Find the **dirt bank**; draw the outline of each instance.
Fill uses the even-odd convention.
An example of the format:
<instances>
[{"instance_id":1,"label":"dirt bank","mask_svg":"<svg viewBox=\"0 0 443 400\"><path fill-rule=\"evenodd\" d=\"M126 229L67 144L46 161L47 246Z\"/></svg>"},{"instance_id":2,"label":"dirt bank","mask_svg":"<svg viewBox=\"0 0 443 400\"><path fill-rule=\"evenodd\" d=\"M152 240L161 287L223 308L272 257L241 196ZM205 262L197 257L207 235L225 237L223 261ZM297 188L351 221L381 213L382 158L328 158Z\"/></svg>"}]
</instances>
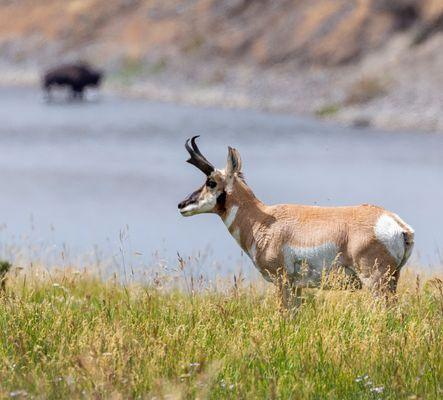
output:
<instances>
[{"instance_id":1,"label":"dirt bank","mask_svg":"<svg viewBox=\"0 0 443 400\"><path fill-rule=\"evenodd\" d=\"M103 66L109 73L108 87L128 93L156 99L200 104L259 108L315 115L362 126L369 125L392 129L414 129L443 131L443 98L441 91L443 80L443 2L436 0L398 0L387 2L376 0L349 1L339 0L270 1L266 0L190 0L186 1L120 0L47 0L44 5L29 0L3 1L0 5L0 44L2 83L23 82L36 84L41 70L57 62L82 58Z\"/></svg>"}]
</instances>

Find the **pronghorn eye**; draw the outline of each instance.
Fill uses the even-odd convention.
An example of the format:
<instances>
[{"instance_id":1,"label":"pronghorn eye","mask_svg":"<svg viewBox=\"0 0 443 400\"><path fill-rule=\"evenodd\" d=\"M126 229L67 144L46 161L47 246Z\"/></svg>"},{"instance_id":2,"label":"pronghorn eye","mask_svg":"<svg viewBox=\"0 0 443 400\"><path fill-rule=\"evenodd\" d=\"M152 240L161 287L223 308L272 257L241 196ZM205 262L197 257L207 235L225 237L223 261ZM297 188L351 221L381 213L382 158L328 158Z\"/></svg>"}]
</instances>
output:
<instances>
[{"instance_id":1,"label":"pronghorn eye","mask_svg":"<svg viewBox=\"0 0 443 400\"><path fill-rule=\"evenodd\" d=\"M206 185L207 186L210 188L214 188L218 185L217 184L215 181L211 180L207 180Z\"/></svg>"}]
</instances>

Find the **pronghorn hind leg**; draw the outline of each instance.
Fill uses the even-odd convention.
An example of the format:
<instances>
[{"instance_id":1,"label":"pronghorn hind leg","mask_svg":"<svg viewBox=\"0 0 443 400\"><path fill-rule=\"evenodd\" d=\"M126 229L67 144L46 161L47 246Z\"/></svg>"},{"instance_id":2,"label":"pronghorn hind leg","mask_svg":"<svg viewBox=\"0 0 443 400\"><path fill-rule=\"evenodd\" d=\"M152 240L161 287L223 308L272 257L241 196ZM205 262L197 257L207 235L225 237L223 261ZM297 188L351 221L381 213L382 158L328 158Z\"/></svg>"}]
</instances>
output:
<instances>
[{"instance_id":1,"label":"pronghorn hind leg","mask_svg":"<svg viewBox=\"0 0 443 400\"><path fill-rule=\"evenodd\" d=\"M388 267L385 271L381 278L380 285L378 292L384 299L387 305L390 306L397 304L397 297L396 293L397 289L398 281L400 273L400 267L392 268Z\"/></svg>"},{"instance_id":2,"label":"pronghorn hind leg","mask_svg":"<svg viewBox=\"0 0 443 400\"><path fill-rule=\"evenodd\" d=\"M385 300L387 304L395 303L395 296L401 267L391 267L388 263L381 264L376 261L372 261L371 268L369 263L362 263L363 268L361 273L359 275L360 279L363 283L363 286L371 292L377 298L381 298Z\"/></svg>"},{"instance_id":3,"label":"pronghorn hind leg","mask_svg":"<svg viewBox=\"0 0 443 400\"><path fill-rule=\"evenodd\" d=\"M344 283L344 287L342 288L349 290L354 291L362 289L363 285L363 284L357 273L355 272L353 268L345 267L344 270L344 279L345 277Z\"/></svg>"},{"instance_id":4,"label":"pronghorn hind leg","mask_svg":"<svg viewBox=\"0 0 443 400\"><path fill-rule=\"evenodd\" d=\"M283 277L278 280L278 286L280 301L280 310L283 311L297 312L302 304L302 288L295 285L285 277Z\"/></svg>"}]
</instances>

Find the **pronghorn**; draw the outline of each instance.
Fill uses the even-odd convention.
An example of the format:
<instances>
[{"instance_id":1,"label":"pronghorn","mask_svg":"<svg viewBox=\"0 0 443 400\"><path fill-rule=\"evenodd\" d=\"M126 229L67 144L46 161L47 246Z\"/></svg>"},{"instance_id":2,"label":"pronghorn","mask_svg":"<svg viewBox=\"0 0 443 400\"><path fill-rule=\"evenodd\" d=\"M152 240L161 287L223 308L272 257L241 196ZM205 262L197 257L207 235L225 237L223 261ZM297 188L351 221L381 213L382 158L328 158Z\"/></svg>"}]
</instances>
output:
<instances>
[{"instance_id":1,"label":"pronghorn","mask_svg":"<svg viewBox=\"0 0 443 400\"><path fill-rule=\"evenodd\" d=\"M283 304L287 306L292 293L296 293L295 304L300 305L301 288L318 287L322 281L322 277L334 267L339 266L362 287L366 287L375 293L395 293L400 270L410 256L414 242L414 231L397 215L380 207L366 204L357 206L335 207L323 207L291 204L265 205L257 198L246 183L241 170L240 152L228 146L227 166L222 170L216 169L201 153L195 142L197 136L186 141L185 146L191 157L187 160L206 175L206 183L179 203L178 207L183 217L203 213L214 213L219 215L231 234L266 280L276 283L280 282Z\"/></svg>"}]
</instances>

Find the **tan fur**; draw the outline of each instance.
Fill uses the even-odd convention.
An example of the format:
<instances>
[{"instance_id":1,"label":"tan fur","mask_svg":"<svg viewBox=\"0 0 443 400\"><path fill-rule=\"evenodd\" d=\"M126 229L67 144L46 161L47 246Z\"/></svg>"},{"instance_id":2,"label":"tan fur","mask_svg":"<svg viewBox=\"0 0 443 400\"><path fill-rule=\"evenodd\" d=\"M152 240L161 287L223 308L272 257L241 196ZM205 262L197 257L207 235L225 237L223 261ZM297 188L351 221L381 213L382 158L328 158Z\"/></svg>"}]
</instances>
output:
<instances>
[{"instance_id":1,"label":"tan fur","mask_svg":"<svg viewBox=\"0 0 443 400\"><path fill-rule=\"evenodd\" d=\"M320 245L326 242L332 242L336 244L339 250L339 260L341 265L353 269L366 287L375 288L384 282L379 282L385 274L388 280L392 280L398 266L383 244L379 243L374 233L374 226L378 218L384 213L395 215L380 207L365 204L357 206L345 207L323 207L300 205L280 205L268 206L259 201L245 184L236 178L232 195L228 197L225 210L218 214L224 219L232 206L239 206L236 217L229 229L231 233L236 230L240 232L240 245L247 254L254 243L256 247L256 254L255 264L262 274L276 276L283 263L282 246L287 243L299 247L307 247ZM413 242L413 235L404 224L400 224Z\"/></svg>"},{"instance_id":2,"label":"tan fur","mask_svg":"<svg viewBox=\"0 0 443 400\"><path fill-rule=\"evenodd\" d=\"M226 171L215 170L208 178L217 182L217 188L211 190L205 186L201 189L200 196L218 195L225 190L226 198L222 205L218 204L211 212L217 213L222 219L243 250L249 255L255 265L265 278L277 282L285 271L285 245L301 251L325 245L337 250L336 265L343 267L358 278L362 285L376 292L385 291L395 292L400 269L409 256L413 243L413 230L396 215L380 207L369 205L342 207L323 207L285 204L269 206L258 200L240 176L241 163L237 150L230 149ZM379 218L384 215L390 217L395 221L404 238L404 253L401 263L393 257L387 247L377 238L375 227ZM297 277L287 275L288 285L299 287L304 285L297 281Z\"/></svg>"}]
</instances>

